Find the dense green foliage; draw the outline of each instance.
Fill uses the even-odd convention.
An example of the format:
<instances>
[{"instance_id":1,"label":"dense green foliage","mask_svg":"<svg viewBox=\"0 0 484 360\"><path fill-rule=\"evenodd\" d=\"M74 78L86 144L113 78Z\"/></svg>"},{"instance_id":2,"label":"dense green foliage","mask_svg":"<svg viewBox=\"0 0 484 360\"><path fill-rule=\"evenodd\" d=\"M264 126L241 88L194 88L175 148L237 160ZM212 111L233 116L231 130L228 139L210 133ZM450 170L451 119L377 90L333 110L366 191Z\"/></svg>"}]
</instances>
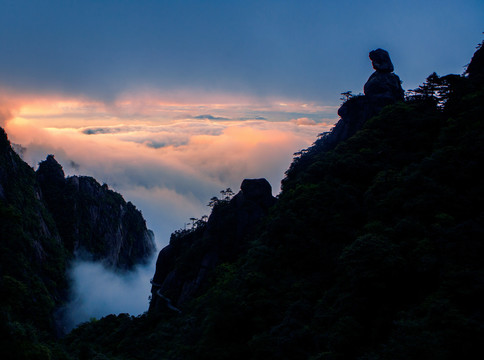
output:
<instances>
[{"instance_id":1,"label":"dense green foliage","mask_svg":"<svg viewBox=\"0 0 484 360\"><path fill-rule=\"evenodd\" d=\"M484 185L478 174L484 159L484 83L481 70L471 63L473 71L468 77L454 75L441 78L434 74L404 102L386 107L378 116L371 118L357 134L332 149L325 148L325 134L310 148L300 152L288 172L278 201L260 230L234 260L218 265L205 292L183 307L181 315L165 312L149 313L134 319L125 315L108 317L82 326L72 332L65 341L72 352L86 357L103 354L109 358L130 359L260 359L273 358L296 359L399 359L422 358L443 359L470 358L479 351L484 334L482 305L484 301L484 215L481 204L484 197ZM194 232L175 234L178 242L189 241ZM478 56L482 61L482 48Z\"/></svg>"}]
</instances>

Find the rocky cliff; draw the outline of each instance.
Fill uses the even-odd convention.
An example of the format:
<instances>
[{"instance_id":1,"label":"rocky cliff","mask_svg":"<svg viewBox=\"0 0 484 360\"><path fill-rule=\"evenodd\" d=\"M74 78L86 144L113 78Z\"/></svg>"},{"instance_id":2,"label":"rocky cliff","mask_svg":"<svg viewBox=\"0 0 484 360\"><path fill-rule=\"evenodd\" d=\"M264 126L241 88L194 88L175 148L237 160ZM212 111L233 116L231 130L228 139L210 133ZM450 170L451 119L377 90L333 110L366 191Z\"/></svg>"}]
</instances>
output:
<instances>
[{"instance_id":1,"label":"rocky cliff","mask_svg":"<svg viewBox=\"0 0 484 360\"><path fill-rule=\"evenodd\" d=\"M56 326L54 316L56 309L67 296L68 285L65 274L70 254L64 247L53 218L42 200L42 193L34 172L13 150L4 130L0 127L0 294L0 346L2 350L9 349L6 353L13 358L24 358L21 348L28 348L33 357L42 353L42 340L55 333Z\"/></svg>"},{"instance_id":2,"label":"rocky cliff","mask_svg":"<svg viewBox=\"0 0 484 360\"><path fill-rule=\"evenodd\" d=\"M380 112L383 107L404 99L404 92L402 88L400 79L397 75L393 73L394 67L386 50L381 49L377 49L369 52L369 57L375 70L364 85L364 96L354 96L349 99L338 109L338 114L341 118L332 131L331 137L326 140L327 144L333 146L355 134L363 125L366 121Z\"/></svg>"},{"instance_id":3,"label":"rocky cliff","mask_svg":"<svg viewBox=\"0 0 484 360\"><path fill-rule=\"evenodd\" d=\"M122 269L130 269L136 264L146 261L153 253L155 249L153 233L146 228L146 224L141 214L131 202L126 203L121 195L109 189L106 184L100 185L94 178L83 176L74 176L65 178L61 165L55 160L54 156L49 155L46 160L40 163L36 174L47 206L52 213L62 238L67 249L79 257L99 261L103 261L106 265Z\"/></svg>"},{"instance_id":4,"label":"rocky cliff","mask_svg":"<svg viewBox=\"0 0 484 360\"><path fill-rule=\"evenodd\" d=\"M230 200L217 201L207 222L199 222L198 226L189 230L181 230L172 234L169 245L160 251L156 265L156 270L152 282L152 300L150 306L151 311L171 305L166 300L170 298L173 305L178 306L191 299L207 284L206 282L212 271L218 265L227 261L233 261L247 245L247 236L253 233L263 217L268 214L269 209L275 204L276 200L272 195L272 187L266 179L246 179L242 182L240 191Z\"/></svg>"},{"instance_id":5,"label":"rocky cliff","mask_svg":"<svg viewBox=\"0 0 484 360\"><path fill-rule=\"evenodd\" d=\"M36 172L15 153L4 130L0 128L0 346L2 358L25 359L50 358L47 344L57 333L56 315L58 308L67 300L69 287L66 270L70 261L76 256L97 260L119 269L130 269L136 264L147 260L154 250L153 234L147 228L141 213L130 202L126 203L122 197L90 177L65 177L62 168L50 154Z\"/></svg>"}]
</instances>

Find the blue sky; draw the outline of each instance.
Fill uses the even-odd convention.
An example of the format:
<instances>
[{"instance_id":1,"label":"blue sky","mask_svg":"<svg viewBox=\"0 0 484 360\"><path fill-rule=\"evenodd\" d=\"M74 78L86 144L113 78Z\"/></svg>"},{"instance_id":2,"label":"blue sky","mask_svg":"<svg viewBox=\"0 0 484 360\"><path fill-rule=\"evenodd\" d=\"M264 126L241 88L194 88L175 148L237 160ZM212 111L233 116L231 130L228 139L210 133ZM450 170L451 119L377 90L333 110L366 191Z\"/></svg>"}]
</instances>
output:
<instances>
[{"instance_id":1,"label":"blue sky","mask_svg":"<svg viewBox=\"0 0 484 360\"><path fill-rule=\"evenodd\" d=\"M159 1L46 1L0 0L0 85L18 91L41 91L81 95L110 101L123 92L149 88L165 93L179 91L210 94L231 93L235 95L275 96L334 104L339 101L339 93L348 90L358 93L371 71L367 57L369 51L378 47L387 48L395 64L395 70L404 82L404 88L415 87L434 70L440 74L461 73L483 35L484 1L374 1Z\"/></svg>"}]
</instances>

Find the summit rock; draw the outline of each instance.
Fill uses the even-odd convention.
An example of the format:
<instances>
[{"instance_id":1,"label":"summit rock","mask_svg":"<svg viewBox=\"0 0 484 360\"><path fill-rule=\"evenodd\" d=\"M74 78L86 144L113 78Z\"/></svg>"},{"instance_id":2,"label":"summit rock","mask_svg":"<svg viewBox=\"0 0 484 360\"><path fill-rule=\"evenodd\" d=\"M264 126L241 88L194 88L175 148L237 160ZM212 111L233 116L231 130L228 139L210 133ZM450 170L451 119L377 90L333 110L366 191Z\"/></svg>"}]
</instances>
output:
<instances>
[{"instance_id":1,"label":"summit rock","mask_svg":"<svg viewBox=\"0 0 484 360\"><path fill-rule=\"evenodd\" d=\"M370 97L377 107L381 107L403 99L404 97L404 92L402 88L400 79L397 75L393 73L394 67L387 51L382 49L377 49L370 52L369 55L373 67L375 71L369 78L364 87L364 92L366 96Z\"/></svg>"},{"instance_id":2,"label":"summit rock","mask_svg":"<svg viewBox=\"0 0 484 360\"><path fill-rule=\"evenodd\" d=\"M341 119L336 125L332 132L331 138L327 142L333 146L355 134L363 125L366 121L380 112L382 108L395 102L404 100L404 92L401 86L401 80L393 71L394 67L387 51L382 49L377 49L370 52L369 55L372 65L375 70L364 85L364 96L355 96L344 102L338 111Z\"/></svg>"},{"instance_id":3,"label":"summit rock","mask_svg":"<svg viewBox=\"0 0 484 360\"><path fill-rule=\"evenodd\" d=\"M243 180L240 191L229 200L221 200L214 206L211 214L206 223L201 223L192 229L180 230L172 234L169 244L160 251L156 265L156 269L152 282L152 298L149 310L156 311L167 307L172 310L178 310L173 306L180 306L192 299L205 287L216 266L233 260L247 247L247 239L253 234L263 218L268 214L269 210L276 202L276 198L272 196L272 189L270 183L264 178Z\"/></svg>"},{"instance_id":4,"label":"summit rock","mask_svg":"<svg viewBox=\"0 0 484 360\"><path fill-rule=\"evenodd\" d=\"M369 53L369 57L372 62L372 65L375 70L379 72L387 73L392 72L394 71L394 67L391 61L389 54L386 50L380 48L375 50L374 50Z\"/></svg>"},{"instance_id":5,"label":"summit rock","mask_svg":"<svg viewBox=\"0 0 484 360\"><path fill-rule=\"evenodd\" d=\"M348 96L347 100L342 104L338 110L339 120L330 132L324 133L320 137L311 148L295 154L299 155L291 165L290 169L285 173L288 175L282 182L282 188L286 189L290 187L296 186L297 182L290 180L293 173L301 172L303 168L311 165L311 159L315 154L332 150L339 144L348 139L358 132L369 119L379 114L384 107L404 100L404 91L402 88L400 78L393 72L394 66L387 51L383 49L379 48L370 52L369 55L374 71L364 85L364 95ZM341 94L350 94L351 92Z\"/></svg>"}]
</instances>

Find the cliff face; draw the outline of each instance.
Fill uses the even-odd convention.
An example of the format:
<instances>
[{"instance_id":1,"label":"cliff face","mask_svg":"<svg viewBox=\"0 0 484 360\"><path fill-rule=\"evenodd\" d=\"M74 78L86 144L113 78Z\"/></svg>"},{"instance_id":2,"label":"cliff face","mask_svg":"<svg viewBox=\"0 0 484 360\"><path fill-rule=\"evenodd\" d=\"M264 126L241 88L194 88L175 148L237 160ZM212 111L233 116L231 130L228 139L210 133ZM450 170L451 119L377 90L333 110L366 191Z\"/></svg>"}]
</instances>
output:
<instances>
[{"instance_id":1,"label":"cliff face","mask_svg":"<svg viewBox=\"0 0 484 360\"><path fill-rule=\"evenodd\" d=\"M126 203L120 194L108 189L107 185L101 185L94 179L90 177L80 176L65 177L62 168L50 154L46 160L40 163L36 174L45 200L49 209L52 213L66 247L77 256L98 261L102 260L106 265L122 269L130 269L136 264L147 260L155 250L153 233L146 228L146 224L140 212L130 202Z\"/></svg>"},{"instance_id":2,"label":"cliff face","mask_svg":"<svg viewBox=\"0 0 484 360\"><path fill-rule=\"evenodd\" d=\"M207 285L207 280L214 268L221 263L234 260L247 245L246 239L248 235L253 233L263 217L267 215L270 208L275 204L276 200L272 195L272 188L266 179L245 179L241 185L241 190L230 200L217 201L207 222L199 222L198 227L188 230L183 230L173 233L169 245L162 249L159 254L152 283L152 300L150 306L151 311L167 307L167 299L171 299L172 303L178 306L191 299L203 288Z\"/></svg>"},{"instance_id":3,"label":"cliff face","mask_svg":"<svg viewBox=\"0 0 484 360\"><path fill-rule=\"evenodd\" d=\"M40 165L37 173L15 153L4 130L0 128L0 341L1 357L18 358L47 358L48 348L45 342L55 336L58 328L56 321L56 311L67 299L69 288L66 271L69 261L76 256L102 261L108 265L120 269L130 269L136 264L147 260L155 249L152 232L148 230L141 214L130 202L126 203L121 196L89 177L71 177L66 179L62 168L51 155Z\"/></svg>"},{"instance_id":4,"label":"cliff face","mask_svg":"<svg viewBox=\"0 0 484 360\"><path fill-rule=\"evenodd\" d=\"M32 353L36 355L36 341L38 334L55 332L54 312L66 297L68 286L65 272L69 256L63 245L52 216L43 203L40 189L33 170L13 151L4 130L0 127L0 294L0 337L2 341L1 349L12 349L10 356L22 358L22 354L17 354L20 343L28 343Z\"/></svg>"}]
</instances>

